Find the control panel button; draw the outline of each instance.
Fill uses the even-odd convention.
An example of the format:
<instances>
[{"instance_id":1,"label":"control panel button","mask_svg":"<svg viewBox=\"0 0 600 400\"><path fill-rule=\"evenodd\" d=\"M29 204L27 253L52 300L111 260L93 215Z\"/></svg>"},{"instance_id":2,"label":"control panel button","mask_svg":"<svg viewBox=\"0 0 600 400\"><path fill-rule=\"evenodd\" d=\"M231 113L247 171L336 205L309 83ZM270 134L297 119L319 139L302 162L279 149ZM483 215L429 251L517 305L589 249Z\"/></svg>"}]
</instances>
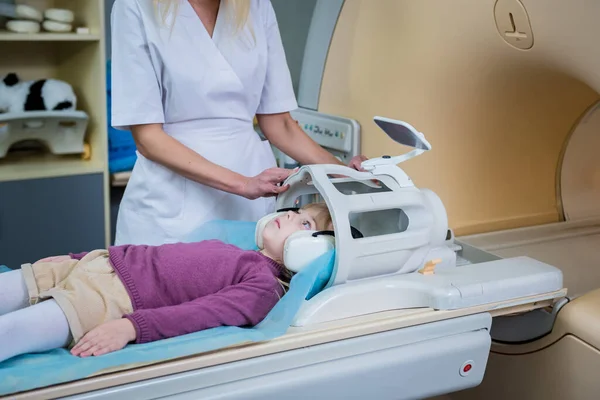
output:
<instances>
[{"instance_id":1,"label":"control panel button","mask_svg":"<svg viewBox=\"0 0 600 400\"><path fill-rule=\"evenodd\" d=\"M465 377L472 371L473 367L473 361L471 360L469 360L462 365L459 371L460 375L464 377Z\"/></svg>"}]
</instances>

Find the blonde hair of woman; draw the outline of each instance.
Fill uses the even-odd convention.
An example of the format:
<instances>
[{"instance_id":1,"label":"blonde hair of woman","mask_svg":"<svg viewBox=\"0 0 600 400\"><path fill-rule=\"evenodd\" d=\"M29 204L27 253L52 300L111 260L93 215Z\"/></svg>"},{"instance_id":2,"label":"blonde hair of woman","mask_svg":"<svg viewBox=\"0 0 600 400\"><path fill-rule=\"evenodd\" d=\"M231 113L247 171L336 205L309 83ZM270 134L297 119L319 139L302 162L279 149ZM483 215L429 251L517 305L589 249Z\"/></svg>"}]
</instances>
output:
<instances>
[{"instance_id":1,"label":"blonde hair of woman","mask_svg":"<svg viewBox=\"0 0 600 400\"><path fill-rule=\"evenodd\" d=\"M226 8L235 28L234 33L241 31L245 26L248 20L250 5L250 0L223 0L227 6ZM177 15L178 6L181 1L188 1L186 0L153 0L156 11L163 23L167 24L167 20L170 14Z\"/></svg>"}]
</instances>

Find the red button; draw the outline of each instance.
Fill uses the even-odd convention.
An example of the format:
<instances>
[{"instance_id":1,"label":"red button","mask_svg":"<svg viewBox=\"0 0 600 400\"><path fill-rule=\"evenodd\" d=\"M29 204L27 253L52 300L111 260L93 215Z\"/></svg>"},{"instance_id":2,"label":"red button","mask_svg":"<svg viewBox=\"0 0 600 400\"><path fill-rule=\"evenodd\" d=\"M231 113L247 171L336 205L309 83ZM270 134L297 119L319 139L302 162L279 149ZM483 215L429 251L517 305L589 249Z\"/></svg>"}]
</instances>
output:
<instances>
[{"instance_id":1,"label":"red button","mask_svg":"<svg viewBox=\"0 0 600 400\"><path fill-rule=\"evenodd\" d=\"M473 360L468 360L463 363L459 370L459 374L464 377L468 376L473 368L474 363Z\"/></svg>"}]
</instances>

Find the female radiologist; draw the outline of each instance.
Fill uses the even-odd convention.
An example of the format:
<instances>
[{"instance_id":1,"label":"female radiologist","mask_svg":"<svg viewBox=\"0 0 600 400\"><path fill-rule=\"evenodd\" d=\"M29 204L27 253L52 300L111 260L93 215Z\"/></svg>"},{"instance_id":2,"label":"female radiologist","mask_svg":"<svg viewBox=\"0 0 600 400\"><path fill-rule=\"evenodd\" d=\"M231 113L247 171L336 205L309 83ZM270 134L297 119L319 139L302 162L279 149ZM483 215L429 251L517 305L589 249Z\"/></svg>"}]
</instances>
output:
<instances>
[{"instance_id":1,"label":"female radiologist","mask_svg":"<svg viewBox=\"0 0 600 400\"><path fill-rule=\"evenodd\" d=\"M274 209L276 195L288 188L279 185L292 171L277 168L269 142L302 164L331 163L340 164L339 160L319 146L304 133L289 114L297 105L274 11L269 0L115 0L111 14L112 36L112 125L118 129L131 129L139 155L121 203L117 221L115 244L141 244L154 245L180 241L190 232L208 220L219 219L255 221ZM268 141L262 141L252 128L255 114L261 129ZM358 170L364 156L356 156L348 165Z\"/></svg>"}]
</instances>

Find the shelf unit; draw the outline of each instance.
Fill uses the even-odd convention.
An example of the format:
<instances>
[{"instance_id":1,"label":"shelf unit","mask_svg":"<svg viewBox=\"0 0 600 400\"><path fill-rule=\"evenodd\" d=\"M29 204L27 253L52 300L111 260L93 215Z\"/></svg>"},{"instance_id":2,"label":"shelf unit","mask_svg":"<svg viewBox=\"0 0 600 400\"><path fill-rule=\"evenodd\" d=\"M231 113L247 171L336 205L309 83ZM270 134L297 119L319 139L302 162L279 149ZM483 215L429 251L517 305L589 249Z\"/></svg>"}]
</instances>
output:
<instances>
[{"instance_id":1,"label":"shelf unit","mask_svg":"<svg viewBox=\"0 0 600 400\"><path fill-rule=\"evenodd\" d=\"M94 180L101 174L104 211L106 246L110 244L109 192L106 97L105 12L104 0L17 0L16 4L26 4L37 8L41 11L48 8L63 8L72 10L75 15L74 29L73 33L54 33L42 32L35 34L18 34L0 30L0 45L4 51L0 63L0 79L9 72L16 72L22 80L31 80L49 78L61 79L71 84L77 96L77 109L86 112L90 118L85 141L91 146L91 157L85 160L82 155L56 156L48 152L11 152L4 158L0 160L0 194L4 183L66 177L80 177L86 175L94 175ZM87 33L75 33L78 27L87 27Z\"/></svg>"}]
</instances>

